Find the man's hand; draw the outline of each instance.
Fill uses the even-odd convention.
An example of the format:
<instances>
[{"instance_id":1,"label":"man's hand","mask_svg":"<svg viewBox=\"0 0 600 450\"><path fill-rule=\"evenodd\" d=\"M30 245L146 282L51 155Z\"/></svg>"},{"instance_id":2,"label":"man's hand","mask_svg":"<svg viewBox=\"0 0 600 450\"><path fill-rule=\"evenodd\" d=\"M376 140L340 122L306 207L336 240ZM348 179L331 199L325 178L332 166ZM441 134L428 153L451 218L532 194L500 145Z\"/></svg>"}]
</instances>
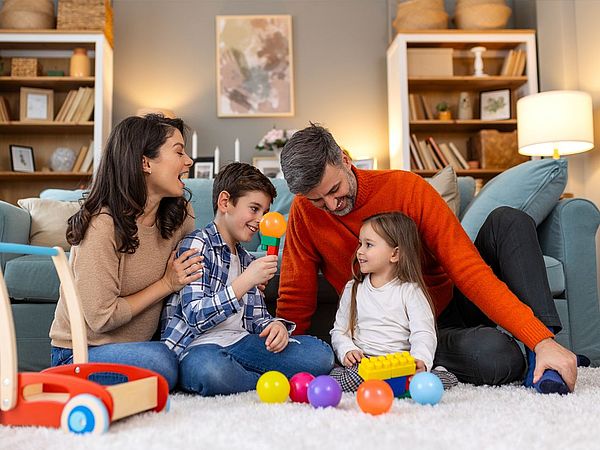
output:
<instances>
[{"instance_id":1,"label":"man's hand","mask_svg":"<svg viewBox=\"0 0 600 450\"><path fill-rule=\"evenodd\" d=\"M536 365L533 377L533 382L536 383L540 378L546 369L553 369L558 371L571 392L574 390L577 377L577 364L575 354L563 347L551 338L546 338L536 345L534 349L536 356Z\"/></svg>"},{"instance_id":2,"label":"man's hand","mask_svg":"<svg viewBox=\"0 0 600 450\"><path fill-rule=\"evenodd\" d=\"M280 321L274 320L266 326L264 330L260 333L259 337L266 337L265 343L267 350L272 352L277 353L285 349L288 343L289 337L288 332L284 324Z\"/></svg>"},{"instance_id":3,"label":"man's hand","mask_svg":"<svg viewBox=\"0 0 600 450\"><path fill-rule=\"evenodd\" d=\"M348 368L353 366L354 365L359 363L364 356L364 353L360 350L350 350L345 354L344 358L343 365Z\"/></svg>"}]
</instances>

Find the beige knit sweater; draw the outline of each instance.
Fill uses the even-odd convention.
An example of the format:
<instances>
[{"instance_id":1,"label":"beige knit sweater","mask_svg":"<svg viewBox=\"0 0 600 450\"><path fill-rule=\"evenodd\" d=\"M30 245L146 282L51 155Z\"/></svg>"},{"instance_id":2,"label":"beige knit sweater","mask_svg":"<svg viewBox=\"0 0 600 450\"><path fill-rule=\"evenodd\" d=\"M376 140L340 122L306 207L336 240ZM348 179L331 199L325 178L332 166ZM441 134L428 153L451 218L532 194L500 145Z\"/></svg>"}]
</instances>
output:
<instances>
[{"instance_id":1,"label":"beige knit sweater","mask_svg":"<svg viewBox=\"0 0 600 450\"><path fill-rule=\"evenodd\" d=\"M174 233L170 239L163 239L157 227L146 227L138 223L139 248L132 254L118 252L112 217L104 212L93 218L82 242L77 246L72 247L70 259L81 301L87 329L88 345L99 345L111 343L146 341L152 337L157 328L163 303L159 301L133 318L128 303L123 297L139 292L163 277L169 256L183 237L194 229L194 219L188 216L182 227ZM72 348L71 335L66 306L61 294L50 331L53 347Z\"/></svg>"}]
</instances>

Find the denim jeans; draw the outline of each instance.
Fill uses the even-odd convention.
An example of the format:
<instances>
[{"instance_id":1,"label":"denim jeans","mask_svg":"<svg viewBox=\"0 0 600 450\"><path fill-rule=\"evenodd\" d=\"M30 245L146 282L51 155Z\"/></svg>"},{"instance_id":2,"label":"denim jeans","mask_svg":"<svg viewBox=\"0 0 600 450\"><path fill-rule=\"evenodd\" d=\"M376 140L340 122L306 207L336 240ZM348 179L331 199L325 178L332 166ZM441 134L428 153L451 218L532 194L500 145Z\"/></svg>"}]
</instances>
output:
<instances>
[{"instance_id":1,"label":"denim jeans","mask_svg":"<svg viewBox=\"0 0 600 450\"><path fill-rule=\"evenodd\" d=\"M178 362L176 354L169 350L164 343L156 341L139 342L108 344L97 346L89 346L88 351L88 362L98 362L124 364L144 368L157 372L167 380L170 391L176 386L178 375ZM67 348L51 347L51 365L55 366L73 363L73 354L72 349ZM126 377L113 373L100 373L90 377L91 380L104 385L109 385L121 383L127 381Z\"/></svg>"},{"instance_id":2,"label":"denim jeans","mask_svg":"<svg viewBox=\"0 0 600 450\"><path fill-rule=\"evenodd\" d=\"M279 353L267 351L264 339L255 334L251 334L226 348L215 344L204 344L192 347L186 350L180 363L180 387L185 391L205 396L224 395L254 390L259 377L265 372L272 370L280 371L288 378L299 372L309 372L315 376L327 374L333 369L334 357L330 345L312 336L293 336L284 350Z\"/></svg>"}]
</instances>

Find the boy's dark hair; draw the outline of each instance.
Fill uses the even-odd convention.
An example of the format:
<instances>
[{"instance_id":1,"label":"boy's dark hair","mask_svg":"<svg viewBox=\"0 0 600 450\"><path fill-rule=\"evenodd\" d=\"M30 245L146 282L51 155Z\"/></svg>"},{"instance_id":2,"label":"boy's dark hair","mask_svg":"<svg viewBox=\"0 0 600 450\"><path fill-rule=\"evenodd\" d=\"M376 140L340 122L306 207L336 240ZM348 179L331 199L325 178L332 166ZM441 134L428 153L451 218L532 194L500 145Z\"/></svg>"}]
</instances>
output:
<instances>
[{"instance_id":1,"label":"boy's dark hair","mask_svg":"<svg viewBox=\"0 0 600 450\"><path fill-rule=\"evenodd\" d=\"M235 205L238 199L247 193L253 191L260 191L271 197L271 202L275 199L277 194L275 188L269 179L254 166L244 163L235 162L227 165L219 171L214 180L213 187L213 211L216 215L219 194L223 191L229 192L231 201Z\"/></svg>"}]
</instances>

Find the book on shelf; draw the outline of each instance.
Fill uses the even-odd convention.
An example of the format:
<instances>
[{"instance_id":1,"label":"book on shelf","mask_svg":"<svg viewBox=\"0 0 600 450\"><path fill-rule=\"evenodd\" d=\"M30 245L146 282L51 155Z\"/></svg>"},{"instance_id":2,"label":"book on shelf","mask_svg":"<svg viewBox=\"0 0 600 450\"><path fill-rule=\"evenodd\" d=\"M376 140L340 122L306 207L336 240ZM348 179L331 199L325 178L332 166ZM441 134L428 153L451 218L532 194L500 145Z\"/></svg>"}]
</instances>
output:
<instances>
[{"instance_id":1,"label":"book on shelf","mask_svg":"<svg viewBox=\"0 0 600 450\"><path fill-rule=\"evenodd\" d=\"M526 55L525 51L521 50L517 50L518 55L517 56L515 64L515 67L513 71L513 76L519 76L523 75L526 63Z\"/></svg>"},{"instance_id":2,"label":"book on shelf","mask_svg":"<svg viewBox=\"0 0 600 450\"><path fill-rule=\"evenodd\" d=\"M73 122L80 123L88 121L93 110L94 104L94 88L84 88L83 96L80 104L75 113L73 118Z\"/></svg>"},{"instance_id":3,"label":"book on shelf","mask_svg":"<svg viewBox=\"0 0 600 450\"><path fill-rule=\"evenodd\" d=\"M454 155L447 143L443 142L439 144L439 148L446 158L451 166L452 166L456 171L464 169L460 162Z\"/></svg>"},{"instance_id":4,"label":"book on shelf","mask_svg":"<svg viewBox=\"0 0 600 450\"><path fill-rule=\"evenodd\" d=\"M448 144L452 152L463 168L464 169L469 169L469 166L466 159L464 157L458 148L453 142L449 142Z\"/></svg>"},{"instance_id":5,"label":"book on shelf","mask_svg":"<svg viewBox=\"0 0 600 450\"><path fill-rule=\"evenodd\" d=\"M425 119L430 120L434 120L435 118L432 111L430 107L427 98L423 95L418 96L420 97L424 113Z\"/></svg>"},{"instance_id":6,"label":"book on shelf","mask_svg":"<svg viewBox=\"0 0 600 450\"><path fill-rule=\"evenodd\" d=\"M10 122L10 112L9 108L8 103L5 97L1 96L0 97L0 122Z\"/></svg>"},{"instance_id":7,"label":"book on shelf","mask_svg":"<svg viewBox=\"0 0 600 450\"><path fill-rule=\"evenodd\" d=\"M417 114L415 95L416 94L409 94L409 119L412 121L418 120L419 118Z\"/></svg>"},{"instance_id":8,"label":"book on shelf","mask_svg":"<svg viewBox=\"0 0 600 450\"><path fill-rule=\"evenodd\" d=\"M64 122L74 122L74 118L75 114L81 103L85 94L85 88L79 88L76 93L71 103L68 108L68 109L65 113Z\"/></svg>"},{"instance_id":9,"label":"book on shelf","mask_svg":"<svg viewBox=\"0 0 600 450\"><path fill-rule=\"evenodd\" d=\"M433 151L437 159L441 164L442 168L448 166L449 162L446 158L437 144L433 137L429 136L427 139L428 144L429 144Z\"/></svg>"},{"instance_id":10,"label":"book on shelf","mask_svg":"<svg viewBox=\"0 0 600 450\"><path fill-rule=\"evenodd\" d=\"M58 112L55 118L55 121L60 122L64 121L64 119L72 101L77 92L76 90L70 90L67 95Z\"/></svg>"},{"instance_id":11,"label":"book on shelf","mask_svg":"<svg viewBox=\"0 0 600 450\"><path fill-rule=\"evenodd\" d=\"M511 67L513 63L514 55L515 51L513 50L509 50L509 51L504 59L502 67L500 72L500 76L508 76L512 73L511 71Z\"/></svg>"},{"instance_id":12,"label":"book on shelf","mask_svg":"<svg viewBox=\"0 0 600 450\"><path fill-rule=\"evenodd\" d=\"M79 172L81 171L81 167L86 156L88 150L88 146L84 144L85 145L82 145L79 151L76 159L72 169L73 172Z\"/></svg>"},{"instance_id":13,"label":"book on shelf","mask_svg":"<svg viewBox=\"0 0 600 450\"><path fill-rule=\"evenodd\" d=\"M430 156L427 151L424 147L424 141L419 141L414 133L411 136L411 141L422 163L424 170L435 170L435 166Z\"/></svg>"},{"instance_id":14,"label":"book on shelf","mask_svg":"<svg viewBox=\"0 0 600 450\"><path fill-rule=\"evenodd\" d=\"M501 76L506 76L510 77L519 76L523 75L525 67L526 61L526 52L523 50L510 50L504 60L500 73Z\"/></svg>"},{"instance_id":15,"label":"book on shelf","mask_svg":"<svg viewBox=\"0 0 600 450\"><path fill-rule=\"evenodd\" d=\"M90 141L90 142L87 147L86 154L81 165L80 172L88 172L92 169L93 165L94 151L93 145L93 141Z\"/></svg>"},{"instance_id":16,"label":"book on shelf","mask_svg":"<svg viewBox=\"0 0 600 450\"><path fill-rule=\"evenodd\" d=\"M415 145L412 140L409 141L409 145L411 158L414 162L414 164L412 167L417 169L418 170L422 170L425 168L420 156Z\"/></svg>"}]
</instances>

